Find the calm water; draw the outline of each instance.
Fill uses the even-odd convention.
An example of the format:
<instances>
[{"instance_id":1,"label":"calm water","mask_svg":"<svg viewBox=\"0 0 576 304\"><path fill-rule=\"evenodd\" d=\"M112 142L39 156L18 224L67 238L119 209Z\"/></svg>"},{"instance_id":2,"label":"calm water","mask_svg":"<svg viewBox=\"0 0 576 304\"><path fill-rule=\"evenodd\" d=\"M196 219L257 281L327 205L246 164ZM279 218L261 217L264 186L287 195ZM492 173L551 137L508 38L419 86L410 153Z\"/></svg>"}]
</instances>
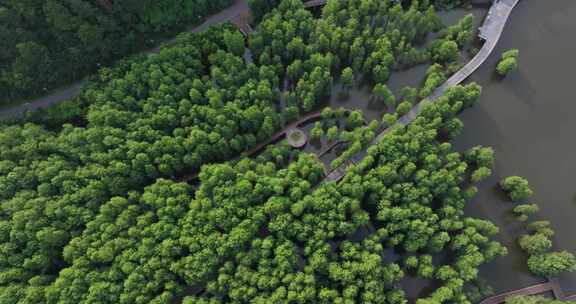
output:
<instances>
[{"instance_id":1,"label":"calm water","mask_svg":"<svg viewBox=\"0 0 576 304\"><path fill-rule=\"evenodd\" d=\"M541 206L540 218L551 220L556 233L554 239L556 248L576 252L576 222L573 218L576 214L576 92L573 79L576 68L576 40L576 0L556 0L552 1L524 0L517 7L495 52L482 68L473 75L472 80L479 82L484 89L479 104L460 115L466 125L464 131L455 142L457 149L463 150L478 144L492 146L496 151L496 165L494 177L480 184L480 194L468 205L469 214L493 220L502 230L500 238L511 251L510 257L502 258L482 269L482 276L488 280L497 292L522 287L542 280L529 275L525 266L526 257L519 251L515 244L518 228L510 217L509 212L513 206L495 187L500 178L511 175L521 175L529 180L535 193L532 200ZM493 73L499 54L507 48L518 48L520 52L520 69L504 80L498 79ZM576 293L576 274L562 276L562 287L569 293Z\"/></svg>"},{"instance_id":2,"label":"calm water","mask_svg":"<svg viewBox=\"0 0 576 304\"><path fill-rule=\"evenodd\" d=\"M481 268L481 276L487 280L497 293L519 288L540 282L541 278L530 275L526 266L526 257L516 245L516 240L522 230L510 213L513 206L496 186L499 179L511 175L520 175L528 178L535 193L532 200L540 205L541 211L538 218L551 220L556 233L554 240L556 249L576 252L576 221L571 218L576 215L576 89L572 88L572 75L576 69L576 42L573 38L576 34L576 0L537 1L523 0L516 9L497 48L489 60L471 78L482 85L483 93L477 106L464 112L461 116L465 124L464 132L455 140L455 147L462 151L478 144L494 147L496 154L496 165L493 177L479 185L480 191L477 197L468 204L467 211L470 216L489 219L502 228L498 239L507 246L510 252L509 257L501 258ZM334 93L329 106L362 109L369 120L379 118L386 108L369 103L370 89L362 87L352 90L346 99ZM500 79L494 75L494 69L501 53L508 48L520 48L520 69L506 79ZM406 71L393 73L388 85L396 93L405 85L417 86L422 80L426 66L422 65ZM470 12L479 17L475 20L479 23L485 10L475 9L471 11L458 10L442 14L445 24L452 24ZM568 293L576 293L576 273L560 277L564 290ZM425 287L417 282L411 282L411 288L406 288L409 294L418 295Z\"/></svg>"}]
</instances>

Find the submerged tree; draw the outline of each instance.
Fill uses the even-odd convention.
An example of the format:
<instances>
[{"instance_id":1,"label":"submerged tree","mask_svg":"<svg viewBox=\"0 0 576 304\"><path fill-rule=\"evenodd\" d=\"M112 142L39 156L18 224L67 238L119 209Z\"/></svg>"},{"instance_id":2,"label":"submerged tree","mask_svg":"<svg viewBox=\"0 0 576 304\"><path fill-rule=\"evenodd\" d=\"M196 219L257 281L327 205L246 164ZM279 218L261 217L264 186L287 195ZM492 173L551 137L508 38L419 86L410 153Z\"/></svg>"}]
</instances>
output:
<instances>
[{"instance_id":1,"label":"submerged tree","mask_svg":"<svg viewBox=\"0 0 576 304\"><path fill-rule=\"evenodd\" d=\"M384 84L379 83L374 86L373 91L373 95L376 100L383 102L386 106L387 108L392 109L396 104L396 98L389 88Z\"/></svg>"},{"instance_id":2,"label":"submerged tree","mask_svg":"<svg viewBox=\"0 0 576 304\"><path fill-rule=\"evenodd\" d=\"M516 49L512 49L503 53L499 63L498 64L496 68L497 72L502 76L505 76L509 74L518 68L518 61L519 51Z\"/></svg>"},{"instance_id":3,"label":"submerged tree","mask_svg":"<svg viewBox=\"0 0 576 304\"><path fill-rule=\"evenodd\" d=\"M529 186L528 181L522 177L516 176L510 176L500 181L500 185L503 190L506 191L509 196L513 201L517 201L526 199L530 197L533 193Z\"/></svg>"}]
</instances>

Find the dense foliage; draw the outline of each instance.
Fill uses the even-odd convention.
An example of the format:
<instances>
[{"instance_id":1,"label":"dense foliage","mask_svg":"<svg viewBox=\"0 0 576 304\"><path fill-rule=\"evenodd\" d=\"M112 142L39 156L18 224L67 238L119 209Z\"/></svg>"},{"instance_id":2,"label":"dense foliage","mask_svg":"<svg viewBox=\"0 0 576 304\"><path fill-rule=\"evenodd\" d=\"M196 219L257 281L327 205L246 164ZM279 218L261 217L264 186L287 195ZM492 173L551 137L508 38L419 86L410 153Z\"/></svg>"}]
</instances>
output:
<instances>
[{"instance_id":1,"label":"dense foliage","mask_svg":"<svg viewBox=\"0 0 576 304\"><path fill-rule=\"evenodd\" d=\"M512 49L503 53L499 62L496 68L496 70L501 76L505 76L507 75L518 68L518 61L519 51L516 49Z\"/></svg>"},{"instance_id":2,"label":"dense foliage","mask_svg":"<svg viewBox=\"0 0 576 304\"><path fill-rule=\"evenodd\" d=\"M111 79L101 86L86 91L75 106L80 107L79 126L65 124L53 132L34 124L2 126L0 134L1 194L0 216L2 225L1 267L3 292L6 297L1 303L13 303L15 292L19 299L38 293L22 286L45 286L65 264L62 248L74 237L81 233L87 223L97 215L101 205L115 195L125 195L129 190L138 189L159 177L169 177L197 169L204 163L218 161L240 153L260 140L268 138L278 124L278 118L273 103L273 85L278 82L276 76L264 67L247 66L241 58L227 51L224 35L229 29L218 28L200 35L184 36L172 46L141 61L134 61L125 69L111 71Z\"/></svg>"},{"instance_id":3,"label":"dense foliage","mask_svg":"<svg viewBox=\"0 0 576 304\"><path fill-rule=\"evenodd\" d=\"M441 26L429 1L414 1L408 7L386 1L329 1L318 20L296 0L285 0L265 19L248 41L255 61L244 59L242 34L224 25L199 35L184 35L158 54L128 61L113 69L103 69L97 82L75 100L48 112L49 119L33 116L28 122L0 126L0 303L167 303L186 290L192 295L185 301L205 303L225 301L339 303L350 301L404 303L406 296L396 286L405 274L435 281L439 286L419 303L466 302L465 284L478 276L478 266L507 251L489 238L499 230L489 222L464 216L464 204L477 190L463 186L474 169L490 168L489 149L479 147L464 156L451 151L451 145L441 140L457 135L463 124L454 115L474 102L481 90L475 85L454 88L436 103L425 105L422 116L409 126L392 132L386 140L371 149L363 162L351 169L341 183L320 183L325 167L311 155L294 156L283 146L273 147L256 160L242 159L236 164L211 164L234 157L268 137L285 122L317 107L330 94L334 79L343 76L344 83L362 74L378 88L374 92L391 106L397 102L384 85L392 70L428 60L435 62L433 72L445 74L455 57L441 55L462 46L451 29L441 35L442 42L429 49L416 48L416 43ZM350 143L344 158L362 149L375 135L379 122L364 124L362 113L353 110L346 118L347 133L340 135ZM408 111L419 93L408 88L392 119ZM200 170L198 189L168 180ZM393 249L402 253L402 257L388 260ZM282 80L286 80L286 91L280 96ZM335 110L333 115L342 118L345 111ZM436 81L426 85L429 90L440 84ZM437 259L443 253L449 260Z\"/></svg>"},{"instance_id":4,"label":"dense foliage","mask_svg":"<svg viewBox=\"0 0 576 304\"><path fill-rule=\"evenodd\" d=\"M486 237L498 232L489 222L463 217L464 203L475 191L460 189L468 168L458 154L450 151L450 144L438 142L436 138L460 108L450 102L478 96L470 90L455 89L437 105L429 104L422 118L406 129L397 130L378 146L371 149L370 156L350 172L340 184L324 183L315 189L324 169L313 157L302 155L284 170L269 162L257 163L246 159L235 165L213 165L205 168L200 177L200 187L192 199L190 187L161 180L141 194L134 193L127 198L115 198L102 206L98 217L87 225L87 229L65 248L64 257L73 265L62 271L47 293L51 302L75 303L97 299L105 303L162 303L186 286L206 286L204 292L187 300L191 303L236 301L265 303L297 301L303 303L378 302L403 303L404 295L392 283L417 269L414 275L444 283L429 296L437 302L463 298L463 283L477 277L477 266L506 251ZM412 254L406 261L385 262L386 248L396 248ZM431 255L448 250L456 254L454 260L438 265L432 262ZM372 223L378 228L375 232L364 235L357 233Z\"/></svg>"},{"instance_id":5,"label":"dense foliage","mask_svg":"<svg viewBox=\"0 0 576 304\"><path fill-rule=\"evenodd\" d=\"M44 88L52 89L56 85L79 78L98 67L129 53L146 44L156 34L166 33L181 28L183 24L197 23L204 16L221 9L231 4L232 0L124 0L120 1L58 0L7 0L0 3L0 40L2 44L0 51L0 102L37 93L45 93Z\"/></svg>"},{"instance_id":6,"label":"dense foliage","mask_svg":"<svg viewBox=\"0 0 576 304\"><path fill-rule=\"evenodd\" d=\"M499 183L501 188L507 193L510 198L514 201L524 200L530 197L534 193L531 189L527 180L521 177L517 176L511 176L503 179Z\"/></svg>"}]
</instances>

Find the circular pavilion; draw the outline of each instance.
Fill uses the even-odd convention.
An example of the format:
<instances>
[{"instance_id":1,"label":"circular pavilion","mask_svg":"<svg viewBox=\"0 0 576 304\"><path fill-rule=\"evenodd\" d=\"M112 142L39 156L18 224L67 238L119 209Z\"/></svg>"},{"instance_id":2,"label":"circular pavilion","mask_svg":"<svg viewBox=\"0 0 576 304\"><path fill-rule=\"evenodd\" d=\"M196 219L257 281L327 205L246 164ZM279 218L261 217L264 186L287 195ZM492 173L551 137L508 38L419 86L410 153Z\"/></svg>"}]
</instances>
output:
<instances>
[{"instance_id":1,"label":"circular pavilion","mask_svg":"<svg viewBox=\"0 0 576 304\"><path fill-rule=\"evenodd\" d=\"M305 146L308 140L306 133L303 130L296 128L287 131L286 135L289 145L294 148L301 148Z\"/></svg>"}]
</instances>

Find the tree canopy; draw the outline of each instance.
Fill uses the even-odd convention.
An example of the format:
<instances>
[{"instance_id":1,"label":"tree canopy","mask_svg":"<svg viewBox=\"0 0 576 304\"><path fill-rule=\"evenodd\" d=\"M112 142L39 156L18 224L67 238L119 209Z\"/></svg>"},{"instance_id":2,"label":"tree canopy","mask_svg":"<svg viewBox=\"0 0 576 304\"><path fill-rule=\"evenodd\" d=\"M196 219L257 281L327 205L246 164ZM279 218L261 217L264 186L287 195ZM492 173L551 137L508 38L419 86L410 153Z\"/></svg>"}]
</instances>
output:
<instances>
[{"instance_id":1,"label":"tree canopy","mask_svg":"<svg viewBox=\"0 0 576 304\"><path fill-rule=\"evenodd\" d=\"M100 67L111 63L117 59L147 46L157 44L153 39L198 22L204 17L231 4L233 0L134 0L108 1L68 0L32 0L28 1L8 0L0 3L0 39L3 43L0 52L0 90L3 94L0 98L0 102L8 102L14 99L41 93L45 94L47 89L52 89L56 86L82 77Z\"/></svg>"}]
</instances>

